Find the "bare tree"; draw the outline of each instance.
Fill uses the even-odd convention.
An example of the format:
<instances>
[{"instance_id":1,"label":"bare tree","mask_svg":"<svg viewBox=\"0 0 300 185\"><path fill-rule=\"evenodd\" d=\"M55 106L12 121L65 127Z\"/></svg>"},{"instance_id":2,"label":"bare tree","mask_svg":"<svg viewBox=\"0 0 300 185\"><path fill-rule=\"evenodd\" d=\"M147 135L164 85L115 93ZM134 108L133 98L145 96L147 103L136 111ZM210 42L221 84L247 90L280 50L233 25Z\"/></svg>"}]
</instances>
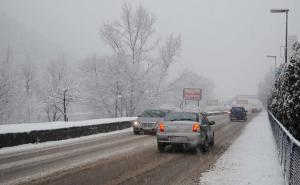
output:
<instances>
[{"instance_id":1,"label":"bare tree","mask_svg":"<svg viewBox=\"0 0 300 185\"><path fill-rule=\"evenodd\" d=\"M122 97L122 105L126 110L127 115L131 116L135 114L136 110L143 105L150 95L155 96L159 93L160 85L163 81L167 71L177 55L181 44L180 36L176 37L172 36L169 37L165 45L161 49L159 60L156 60L154 56L154 50L158 48L159 42L154 37L155 30L154 27L155 20L154 16L150 14L141 6L134 9L128 4L124 4L123 7L120 21L104 24L100 33L104 42L112 48L115 57L111 58L111 63L113 63L108 70L111 71L118 71L114 79L116 79L109 85L115 89L113 90L115 105L118 105L118 97ZM157 79L157 70L160 69L163 68ZM125 59L120 60L117 56L121 56ZM117 110L119 106L115 106L115 110ZM124 81L125 78L128 81ZM119 68L119 70L114 68Z\"/></svg>"},{"instance_id":2,"label":"bare tree","mask_svg":"<svg viewBox=\"0 0 300 185\"><path fill-rule=\"evenodd\" d=\"M33 118L35 109L36 104L37 106L36 97L36 92L35 94L37 84L36 73L36 68L33 62L29 56L26 61L20 66L21 68L20 79L23 91L22 90L23 96L22 94L24 105L24 114L23 118L25 122L31 122Z\"/></svg>"},{"instance_id":3,"label":"bare tree","mask_svg":"<svg viewBox=\"0 0 300 185\"><path fill-rule=\"evenodd\" d=\"M81 61L80 69L81 75L80 82L81 80L82 87L82 91L85 93L81 93L84 104L85 103L90 107L93 112L95 116L100 117L98 116L104 117L108 116L109 117L113 117L113 113L111 109L111 104L107 102L110 99L106 97L106 93L103 87L103 83L105 83L104 79L103 78L103 71L106 66L105 62L103 57L100 58L94 55L94 56L85 59Z\"/></svg>"},{"instance_id":4,"label":"bare tree","mask_svg":"<svg viewBox=\"0 0 300 185\"><path fill-rule=\"evenodd\" d=\"M134 69L142 68L138 66L143 62L149 62L149 54L154 48L153 41L151 44L151 40L155 31L154 26L155 21L154 17L147 12L142 6L139 6L134 12L129 4L124 4L122 10L121 21L117 22L104 24L101 34L104 42L108 44L116 54L122 53L126 56L129 56L131 63L135 65ZM137 81L141 79L142 76L137 76L136 73L130 73L129 71L128 76L130 76L130 86L129 84L130 93L128 98L128 102L127 111L129 115L133 115L135 111L137 105L143 94L139 93L142 91L137 91Z\"/></svg>"},{"instance_id":5,"label":"bare tree","mask_svg":"<svg viewBox=\"0 0 300 185\"><path fill-rule=\"evenodd\" d=\"M87 92L85 95L93 109L103 116L116 117L121 115L121 112L126 114L126 110L123 111L124 105L123 96L126 97L125 91L128 89L128 83L129 79L126 71L126 56L118 55L114 55L109 57L103 57L99 58L95 57L88 58L82 61L81 67L80 67L82 75L82 83L84 86L84 91Z\"/></svg>"},{"instance_id":6,"label":"bare tree","mask_svg":"<svg viewBox=\"0 0 300 185\"><path fill-rule=\"evenodd\" d=\"M13 63L13 56L12 51L8 48L3 58L1 58L0 63L0 123L9 123L12 115L14 111L14 107L13 105L15 104L14 99L16 91L15 90L15 73Z\"/></svg>"},{"instance_id":7,"label":"bare tree","mask_svg":"<svg viewBox=\"0 0 300 185\"><path fill-rule=\"evenodd\" d=\"M166 42L159 52L159 57L158 62L159 60L159 65L157 65L157 73L158 78L155 89L154 90L152 95L151 104L157 103L161 89L163 83L168 74L168 71L170 67L175 61L175 57L177 57L180 55L181 43L181 39L180 35L176 36L176 37L172 34L167 38ZM167 86L164 87L167 88Z\"/></svg>"},{"instance_id":8,"label":"bare tree","mask_svg":"<svg viewBox=\"0 0 300 185\"><path fill-rule=\"evenodd\" d=\"M155 31L154 26L155 20L154 16L149 14L141 5L133 12L131 5L125 3L122 8L121 21L117 21L113 23L108 23L104 24L103 28L100 33L105 43L109 45L116 53L125 53L129 55L133 64L141 62L147 60L150 51L152 51L157 41L151 42Z\"/></svg>"},{"instance_id":9,"label":"bare tree","mask_svg":"<svg viewBox=\"0 0 300 185\"><path fill-rule=\"evenodd\" d=\"M50 62L47 68L46 77L46 85L45 89L44 96L45 111L47 115L49 121L56 121L60 119L60 116L63 116L64 121L68 121L68 108L71 103L78 99L78 94L77 87L74 80L73 80L66 62L64 57L61 56Z\"/></svg>"},{"instance_id":10,"label":"bare tree","mask_svg":"<svg viewBox=\"0 0 300 185\"><path fill-rule=\"evenodd\" d=\"M32 97L33 93L33 91L35 83L35 74L36 76L35 66L33 62L30 57L28 57L26 62L23 63L21 67L21 71L24 83L24 87L25 93L27 97Z\"/></svg>"}]
</instances>

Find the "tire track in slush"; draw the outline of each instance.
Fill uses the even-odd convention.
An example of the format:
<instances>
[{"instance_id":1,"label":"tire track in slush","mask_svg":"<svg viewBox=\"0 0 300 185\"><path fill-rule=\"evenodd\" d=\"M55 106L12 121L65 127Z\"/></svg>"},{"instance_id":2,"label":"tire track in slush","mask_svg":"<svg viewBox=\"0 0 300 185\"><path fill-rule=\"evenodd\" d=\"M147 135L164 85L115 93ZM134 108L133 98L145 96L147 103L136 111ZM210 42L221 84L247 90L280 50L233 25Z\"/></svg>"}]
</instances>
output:
<instances>
[{"instance_id":1,"label":"tire track in slush","mask_svg":"<svg viewBox=\"0 0 300 185\"><path fill-rule=\"evenodd\" d=\"M125 154L112 157L106 160L96 162L91 165L84 166L75 170L71 170L64 173L50 176L46 178L39 179L35 181L31 181L30 184L47 184L52 185L61 184L65 185L72 184L96 184L111 185L120 184L124 185L129 184L148 184L152 185L163 184L196 184L201 173L209 168L224 152L228 147L239 135L245 126L245 123L235 122L233 123L229 122L217 126L215 130L215 146L207 153L201 154L195 154L187 152L174 152L170 151L166 153L158 153L156 146L156 137L148 137L151 141L152 145L139 146L138 150L131 151Z\"/></svg>"}]
</instances>

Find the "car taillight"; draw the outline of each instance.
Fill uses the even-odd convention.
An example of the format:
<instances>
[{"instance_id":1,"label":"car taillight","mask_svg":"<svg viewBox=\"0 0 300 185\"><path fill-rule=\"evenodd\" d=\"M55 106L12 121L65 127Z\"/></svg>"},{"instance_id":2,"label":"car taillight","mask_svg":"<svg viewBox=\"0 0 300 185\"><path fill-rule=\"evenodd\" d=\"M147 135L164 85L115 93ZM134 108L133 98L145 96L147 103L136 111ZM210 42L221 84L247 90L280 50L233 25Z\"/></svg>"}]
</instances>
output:
<instances>
[{"instance_id":1,"label":"car taillight","mask_svg":"<svg viewBox=\"0 0 300 185\"><path fill-rule=\"evenodd\" d=\"M199 123L195 123L194 125L193 123L192 131L194 132L198 132L202 129L201 128Z\"/></svg>"},{"instance_id":2,"label":"car taillight","mask_svg":"<svg viewBox=\"0 0 300 185\"><path fill-rule=\"evenodd\" d=\"M165 128L164 124L161 122L159 124L159 128L160 132L164 132Z\"/></svg>"}]
</instances>

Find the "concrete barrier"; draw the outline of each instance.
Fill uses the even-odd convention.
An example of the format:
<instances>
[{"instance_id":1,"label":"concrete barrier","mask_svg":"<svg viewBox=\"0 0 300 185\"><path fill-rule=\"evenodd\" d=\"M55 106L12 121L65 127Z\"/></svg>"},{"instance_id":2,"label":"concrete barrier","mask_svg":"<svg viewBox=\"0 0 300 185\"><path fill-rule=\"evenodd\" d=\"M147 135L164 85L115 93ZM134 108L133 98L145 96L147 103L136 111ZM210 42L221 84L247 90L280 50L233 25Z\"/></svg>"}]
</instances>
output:
<instances>
[{"instance_id":1,"label":"concrete barrier","mask_svg":"<svg viewBox=\"0 0 300 185\"><path fill-rule=\"evenodd\" d=\"M0 148L19 145L24 144L32 143L36 143L50 141L54 141L85 136L95 134L109 132L113 131L120 130L131 127L131 121L123 121L121 122L116 122L103 124L75 127L64 128L49 130L43 130L26 132L16 133L6 133L0 134Z\"/></svg>"}]
</instances>

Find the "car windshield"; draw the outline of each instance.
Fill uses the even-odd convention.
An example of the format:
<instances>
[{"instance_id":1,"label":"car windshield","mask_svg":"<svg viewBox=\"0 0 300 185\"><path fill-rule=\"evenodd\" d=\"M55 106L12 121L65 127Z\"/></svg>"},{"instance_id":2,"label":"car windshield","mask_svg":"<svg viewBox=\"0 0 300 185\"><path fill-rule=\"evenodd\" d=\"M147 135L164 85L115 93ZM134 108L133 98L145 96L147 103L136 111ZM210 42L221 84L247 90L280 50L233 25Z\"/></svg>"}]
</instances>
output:
<instances>
[{"instance_id":1,"label":"car windshield","mask_svg":"<svg viewBox=\"0 0 300 185\"><path fill-rule=\"evenodd\" d=\"M198 121L199 119L198 115L197 113L187 112L174 112L176 113L171 113L166 116L164 120L167 121Z\"/></svg>"},{"instance_id":2,"label":"car windshield","mask_svg":"<svg viewBox=\"0 0 300 185\"><path fill-rule=\"evenodd\" d=\"M161 118L166 116L166 111L158 110L146 110L139 116L144 117L159 117Z\"/></svg>"}]
</instances>

